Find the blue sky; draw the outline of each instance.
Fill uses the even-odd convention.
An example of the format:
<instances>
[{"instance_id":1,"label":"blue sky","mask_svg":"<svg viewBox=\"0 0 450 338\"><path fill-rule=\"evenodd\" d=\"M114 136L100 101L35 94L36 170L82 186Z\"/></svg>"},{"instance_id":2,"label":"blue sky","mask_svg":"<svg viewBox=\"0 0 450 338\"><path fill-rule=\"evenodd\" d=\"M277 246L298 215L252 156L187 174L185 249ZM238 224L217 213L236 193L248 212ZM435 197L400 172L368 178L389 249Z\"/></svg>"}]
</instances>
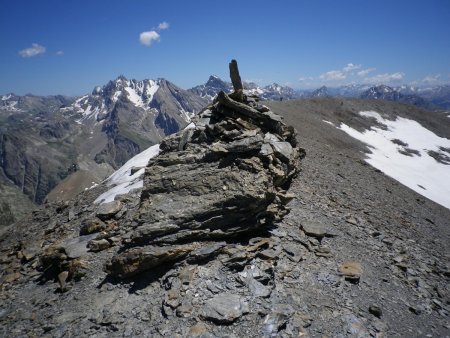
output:
<instances>
[{"instance_id":1,"label":"blue sky","mask_svg":"<svg viewBox=\"0 0 450 338\"><path fill-rule=\"evenodd\" d=\"M233 58L237 59L243 79L254 81L262 85L275 82L298 88L313 88L321 85L334 86L357 82L397 84L403 83L426 84L449 83L450 77L450 0L391 0L387 1L343 0L218 1L82 0L0 0L0 93L32 94L43 95L54 94L79 95L89 92L97 85L102 85L122 74L129 78L143 79L163 77L184 88L204 83L212 73L228 80L228 62Z\"/></svg>"}]
</instances>

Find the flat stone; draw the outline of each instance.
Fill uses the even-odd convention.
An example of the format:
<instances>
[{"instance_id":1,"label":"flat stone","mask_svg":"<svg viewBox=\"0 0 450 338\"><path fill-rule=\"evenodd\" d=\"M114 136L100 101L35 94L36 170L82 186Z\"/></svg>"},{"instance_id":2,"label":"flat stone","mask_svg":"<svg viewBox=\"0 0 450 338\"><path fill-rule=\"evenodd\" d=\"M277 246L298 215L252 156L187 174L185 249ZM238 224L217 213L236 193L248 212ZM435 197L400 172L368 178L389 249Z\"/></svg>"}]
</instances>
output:
<instances>
[{"instance_id":1,"label":"flat stone","mask_svg":"<svg viewBox=\"0 0 450 338\"><path fill-rule=\"evenodd\" d=\"M210 258L212 258L220 253L221 249L225 246L226 246L226 242L220 242L204 247L203 247L192 252L190 254L187 260L188 262L192 262L201 261Z\"/></svg>"},{"instance_id":2,"label":"flat stone","mask_svg":"<svg viewBox=\"0 0 450 338\"><path fill-rule=\"evenodd\" d=\"M271 293L271 289L256 280L252 278L251 277L248 281L248 287L251 293L256 297L260 297L264 298L269 297Z\"/></svg>"},{"instance_id":3,"label":"flat stone","mask_svg":"<svg viewBox=\"0 0 450 338\"><path fill-rule=\"evenodd\" d=\"M92 235L81 236L67 240L61 244L61 248L63 248L68 258L72 258L72 259L81 257L87 254L88 250L87 245L89 241L96 237L96 234L90 234Z\"/></svg>"},{"instance_id":4,"label":"flat stone","mask_svg":"<svg viewBox=\"0 0 450 338\"><path fill-rule=\"evenodd\" d=\"M290 143L286 142L273 142L271 143L270 143L276 155L277 155L283 160L288 161L292 158L293 150L293 149Z\"/></svg>"},{"instance_id":5,"label":"flat stone","mask_svg":"<svg viewBox=\"0 0 450 338\"><path fill-rule=\"evenodd\" d=\"M359 280L361 276L363 271L360 263L352 261L348 261L341 264L338 268L338 272L345 277L351 279Z\"/></svg>"},{"instance_id":6,"label":"flat stone","mask_svg":"<svg viewBox=\"0 0 450 338\"><path fill-rule=\"evenodd\" d=\"M235 294L227 293L222 293L206 301L203 308L202 317L206 319L210 320L218 324L229 324L233 322L244 314L249 313L249 307L247 302L240 296Z\"/></svg>"},{"instance_id":7,"label":"flat stone","mask_svg":"<svg viewBox=\"0 0 450 338\"><path fill-rule=\"evenodd\" d=\"M305 221L301 224L303 231L304 231L306 235L319 238L323 238L326 234L327 233L326 228L324 225L318 222L314 221Z\"/></svg>"},{"instance_id":8,"label":"flat stone","mask_svg":"<svg viewBox=\"0 0 450 338\"><path fill-rule=\"evenodd\" d=\"M141 248L133 248L127 251L114 256L106 266L106 270L112 277L125 278L130 277L144 271L158 266L162 264L172 263L184 257L192 251L198 248L198 245L192 244L185 244L187 245L168 246L160 247L156 246L152 246Z\"/></svg>"},{"instance_id":9,"label":"flat stone","mask_svg":"<svg viewBox=\"0 0 450 338\"><path fill-rule=\"evenodd\" d=\"M115 215L122 209L123 205L120 201L113 201L111 202L105 203L100 205L97 211L97 217L98 217L102 220L106 220L111 218Z\"/></svg>"}]
</instances>

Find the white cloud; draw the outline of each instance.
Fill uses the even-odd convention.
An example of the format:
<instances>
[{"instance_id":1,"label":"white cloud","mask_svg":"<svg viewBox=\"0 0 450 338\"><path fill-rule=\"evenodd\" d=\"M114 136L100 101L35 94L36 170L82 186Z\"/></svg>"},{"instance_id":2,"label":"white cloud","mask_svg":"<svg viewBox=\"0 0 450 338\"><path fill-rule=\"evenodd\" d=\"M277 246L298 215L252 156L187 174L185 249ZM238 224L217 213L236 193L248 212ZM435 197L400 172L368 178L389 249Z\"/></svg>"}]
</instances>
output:
<instances>
[{"instance_id":1,"label":"white cloud","mask_svg":"<svg viewBox=\"0 0 450 338\"><path fill-rule=\"evenodd\" d=\"M158 26L158 30L164 30L169 28L169 23L168 23L164 21L165 22L160 23Z\"/></svg>"},{"instance_id":2,"label":"white cloud","mask_svg":"<svg viewBox=\"0 0 450 338\"><path fill-rule=\"evenodd\" d=\"M319 78L326 81L341 81L346 79L348 75L354 75L354 71L359 69L363 66L359 64L357 64L349 63L340 70L335 70L329 71L320 75Z\"/></svg>"},{"instance_id":3,"label":"white cloud","mask_svg":"<svg viewBox=\"0 0 450 338\"><path fill-rule=\"evenodd\" d=\"M56 52L57 57L58 56L60 56L64 55L64 51L60 50Z\"/></svg>"},{"instance_id":4,"label":"white cloud","mask_svg":"<svg viewBox=\"0 0 450 338\"><path fill-rule=\"evenodd\" d=\"M155 31L146 31L148 32L144 32L140 33L140 38L139 36L140 43L144 45L150 47L154 41L159 42L160 40L160 34Z\"/></svg>"},{"instance_id":5,"label":"white cloud","mask_svg":"<svg viewBox=\"0 0 450 338\"><path fill-rule=\"evenodd\" d=\"M165 21L163 21L156 27L158 28L154 28L150 31L148 31L140 33L140 38L139 36L140 43L148 47L149 47L155 42L159 42L161 38L160 32L169 28L169 23Z\"/></svg>"},{"instance_id":6,"label":"white cloud","mask_svg":"<svg viewBox=\"0 0 450 338\"><path fill-rule=\"evenodd\" d=\"M362 77L366 76L370 73L376 70L376 68L366 68L368 69L364 69L358 72L357 73L358 76Z\"/></svg>"},{"instance_id":7,"label":"white cloud","mask_svg":"<svg viewBox=\"0 0 450 338\"><path fill-rule=\"evenodd\" d=\"M28 48L22 49L24 50L19 51L20 56L27 58L39 55L45 53L46 49L45 47L40 45L36 43L32 43L32 46Z\"/></svg>"},{"instance_id":8,"label":"white cloud","mask_svg":"<svg viewBox=\"0 0 450 338\"><path fill-rule=\"evenodd\" d=\"M312 81L313 79L313 77L301 77L297 80L301 82Z\"/></svg>"},{"instance_id":9,"label":"white cloud","mask_svg":"<svg viewBox=\"0 0 450 338\"><path fill-rule=\"evenodd\" d=\"M382 84L397 83L402 81L404 77L404 73L397 72L391 74L387 73L383 74L379 74L372 77L368 77L364 79L364 81L370 84Z\"/></svg>"},{"instance_id":10,"label":"white cloud","mask_svg":"<svg viewBox=\"0 0 450 338\"><path fill-rule=\"evenodd\" d=\"M343 72L347 73L361 68L361 65L356 65L352 63L348 63L343 69Z\"/></svg>"},{"instance_id":11,"label":"white cloud","mask_svg":"<svg viewBox=\"0 0 450 338\"><path fill-rule=\"evenodd\" d=\"M429 75L424 78L421 82L425 84L435 84L440 83L440 80L441 74L436 74L438 75Z\"/></svg>"},{"instance_id":12,"label":"white cloud","mask_svg":"<svg viewBox=\"0 0 450 338\"><path fill-rule=\"evenodd\" d=\"M346 75L343 71L337 70L333 70L320 75L320 79L328 81L335 81L344 80L346 79Z\"/></svg>"}]
</instances>

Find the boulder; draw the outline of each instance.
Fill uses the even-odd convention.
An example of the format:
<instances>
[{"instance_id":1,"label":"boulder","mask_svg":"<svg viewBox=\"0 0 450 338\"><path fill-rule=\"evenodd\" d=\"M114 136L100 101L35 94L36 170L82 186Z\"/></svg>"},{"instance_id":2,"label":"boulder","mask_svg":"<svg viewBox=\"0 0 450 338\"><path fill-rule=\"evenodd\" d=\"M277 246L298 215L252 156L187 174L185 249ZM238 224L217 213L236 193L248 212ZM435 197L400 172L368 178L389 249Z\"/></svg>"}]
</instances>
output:
<instances>
[{"instance_id":1,"label":"boulder","mask_svg":"<svg viewBox=\"0 0 450 338\"><path fill-rule=\"evenodd\" d=\"M121 210L123 206L121 202L119 201L113 201L111 202L105 203L100 205L97 211L97 217L104 221L112 218Z\"/></svg>"}]
</instances>

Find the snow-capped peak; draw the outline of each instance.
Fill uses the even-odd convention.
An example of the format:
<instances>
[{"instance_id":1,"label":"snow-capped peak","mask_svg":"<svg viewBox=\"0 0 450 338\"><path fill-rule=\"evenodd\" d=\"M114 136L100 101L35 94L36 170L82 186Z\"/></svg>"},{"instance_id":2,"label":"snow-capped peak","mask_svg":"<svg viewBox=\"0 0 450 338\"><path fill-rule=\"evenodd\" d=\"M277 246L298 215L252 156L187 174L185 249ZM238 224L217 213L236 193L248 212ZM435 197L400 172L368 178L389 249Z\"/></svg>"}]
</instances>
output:
<instances>
[{"instance_id":1,"label":"snow-capped peak","mask_svg":"<svg viewBox=\"0 0 450 338\"><path fill-rule=\"evenodd\" d=\"M98 123L111 111L118 100L125 100L137 107L148 111L151 109L150 105L156 92L158 91L160 80L146 80L138 81L134 79L129 80L121 74L117 79L110 81L105 86L96 86L90 95L86 95L79 98L70 106L62 109L65 111L73 111L81 116L77 121L80 123Z\"/></svg>"}]
</instances>

